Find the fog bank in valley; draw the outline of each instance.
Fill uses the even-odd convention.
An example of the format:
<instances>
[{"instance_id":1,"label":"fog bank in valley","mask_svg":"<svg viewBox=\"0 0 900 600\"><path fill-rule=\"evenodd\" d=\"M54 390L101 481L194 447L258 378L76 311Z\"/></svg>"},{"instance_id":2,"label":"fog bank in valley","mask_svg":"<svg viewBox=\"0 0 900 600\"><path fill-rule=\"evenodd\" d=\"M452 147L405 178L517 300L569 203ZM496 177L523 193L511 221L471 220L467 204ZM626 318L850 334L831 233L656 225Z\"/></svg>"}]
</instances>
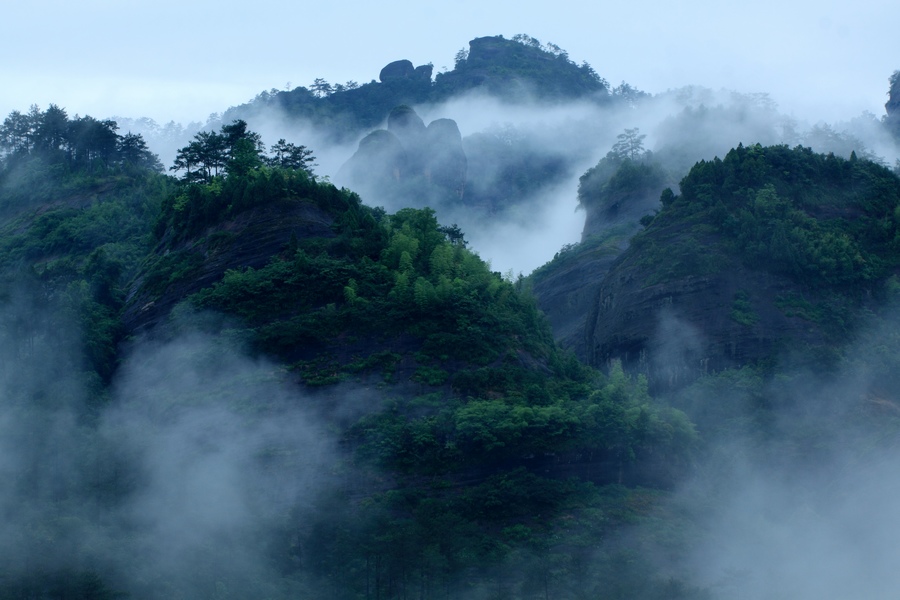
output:
<instances>
[{"instance_id":1,"label":"fog bank in valley","mask_svg":"<svg viewBox=\"0 0 900 600\"><path fill-rule=\"evenodd\" d=\"M835 372L825 376L789 366L792 357L783 354L784 375L767 379L748 367L697 383L674 399L697 423L705 443L704 458L698 463L695 475L682 485L673 502L673 510L692 514L698 530L694 545L684 553L679 569L716 598L793 598L797 599L892 598L900 582L896 566L900 558L895 538L900 529L900 510L894 500L900 487L900 392L895 367L900 314L895 310L885 317L872 318L852 343Z\"/></svg>"},{"instance_id":2,"label":"fog bank in valley","mask_svg":"<svg viewBox=\"0 0 900 600\"><path fill-rule=\"evenodd\" d=\"M475 249L500 272L528 273L549 260L561 246L579 241L584 214L575 214L577 179L606 155L624 129L638 129L644 137L644 148L669 171L672 181L678 181L696 161L721 157L738 144L798 144L848 157L854 150L859 157L873 158L893 167L900 151L881 123L881 113L848 113L839 121L828 123L779 109L779 99L761 90L748 94L693 85L647 93L622 84L605 100L584 99L565 102L532 101L506 102L476 90L440 103L412 106L425 123L450 118L457 124L470 162L465 195L453 200L431 198L413 186L386 188L342 177L341 169L356 152L359 141L371 131L360 131L358 137L335 143L338 135L325 124L305 121L264 100L279 91L260 93L252 110L243 113L250 126L270 146L280 139L312 149L317 159L316 174L360 193L365 203L394 211L405 206L432 206L443 224L458 223ZM197 131L219 129L224 114L215 113L204 123L160 125L148 119L120 119L120 128L142 134L166 166L171 165L177 149L187 144ZM494 183L499 189L512 187L500 206L476 206L469 201ZM495 144L487 150L485 140ZM387 128L387 114L381 128Z\"/></svg>"},{"instance_id":3,"label":"fog bank in valley","mask_svg":"<svg viewBox=\"0 0 900 600\"><path fill-rule=\"evenodd\" d=\"M295 570L303 566L296 539L284 538L286 522L308 523L323 495L337 481L335 441L311 406L312 402L288 383L280 367L245 355L222 339L188 331L170 339L137 341L121 366L107 397L98 394L76 362L78 332L63 313L34 310L27 293L20 293L0 309L3 330L0 381L0 469L5 483L0 492L4 523L0 537L0 552L5 558L3 580L44 590L55 581L98 574L108 588L138 597L265 597L280 578L274 569Z\"/></svg>"}]
</instances>

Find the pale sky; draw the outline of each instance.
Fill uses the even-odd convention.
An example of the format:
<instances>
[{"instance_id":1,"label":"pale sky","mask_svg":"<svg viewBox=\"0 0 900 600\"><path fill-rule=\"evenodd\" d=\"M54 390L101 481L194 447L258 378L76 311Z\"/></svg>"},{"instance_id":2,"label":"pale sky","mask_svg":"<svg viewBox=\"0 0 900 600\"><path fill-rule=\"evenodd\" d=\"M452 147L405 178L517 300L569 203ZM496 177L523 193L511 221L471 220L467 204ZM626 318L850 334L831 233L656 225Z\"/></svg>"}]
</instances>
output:
<instances>
[{"instance_id":1,"label":"pale sky","mask_svg":"<svg viewBox=\"0 0 900 600\"><path fill-rule=\"evenodd\" d=\"M4 27L0 47L0 117L34 103L44 108L52 101L71 115L150 117L158 121L205 121L208 115L247 101L263 90L308 84L318 76L332 82L370 82L388 62L405 58L417 65L432 62L436 71L453 66L454 54L476 36L525 34L561 46L575 62L587 61L614 86L623 80L652 94L690 84L748 92L768 92L784 112L812 121L849 119L867 110L881 117L890 74L900 67L900 3L895 0L764 0L733 2L728 0L597 2L558 0L554 2L459 0L438 5L432 3L257 0L253 2L162 0L33 0L8 4L3 10Z\"/></svg>"}]
</instances>

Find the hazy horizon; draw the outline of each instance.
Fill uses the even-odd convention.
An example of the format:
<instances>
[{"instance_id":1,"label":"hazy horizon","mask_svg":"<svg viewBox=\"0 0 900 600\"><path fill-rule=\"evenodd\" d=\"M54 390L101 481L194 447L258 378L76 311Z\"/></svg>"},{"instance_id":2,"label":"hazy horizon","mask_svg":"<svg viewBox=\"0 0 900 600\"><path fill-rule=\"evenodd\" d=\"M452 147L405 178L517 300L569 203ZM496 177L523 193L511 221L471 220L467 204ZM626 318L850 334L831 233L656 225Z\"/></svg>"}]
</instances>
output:
<instances>
[{"instance_id":1,"label":"hazy horizon","mask_svg":"<svg viewBox=\"0 0 900 600\"><path fill-rule=\"evenodd\" d=\"M389 11L380 6L343 3L295 5L278 0L265 0L253 6L257 19L249 19L233 5L203 1L185 5L168 0L122 4L93 0L73 5L55 0L45 0L7 7L7 23L39 23L39 27L10 27L0 44L5 56L17 56L1 65L0 111L25 110L34 102L43 108L53 102L75 116L151 118L159 122L204 122L210 114L247 102L262 91L308 85L318 76L334 82L374 80L385 63L405 58L416 64L434 63L435 71L453 68L454 54L476 36L526 34L566 49L574 62L588 61L613 87L623 81L653 94L691 84L746 93L768 93L784 113L814 122L846 120L867 111L881 117L890 75L898 67L891 29L900 18L900 5L881 0L852 5L836 2L759 3L727 7L706 0L678 6L653 0L606 8L571 2L556 3L551 13L544 4L500 2L488 6L467 1L443 8L425 8L410 2L394 3Z\"/></svg>"}]
</instances>

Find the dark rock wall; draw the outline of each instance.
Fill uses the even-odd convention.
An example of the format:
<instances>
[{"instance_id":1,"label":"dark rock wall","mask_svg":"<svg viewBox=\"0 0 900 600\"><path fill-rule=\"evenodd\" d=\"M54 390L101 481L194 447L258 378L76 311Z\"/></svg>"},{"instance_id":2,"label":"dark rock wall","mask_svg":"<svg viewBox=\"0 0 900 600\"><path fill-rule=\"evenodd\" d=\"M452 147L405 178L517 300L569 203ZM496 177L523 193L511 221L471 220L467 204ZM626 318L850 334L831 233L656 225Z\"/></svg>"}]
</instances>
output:
<instances>
[{"instance_id":1,"label":"dark rock wall","mask_svg":"<svg viewBox=\"0 0 900 600\"><path fill-rule=\"evenodd\" d=\"M150 329L163 320L177 303L192 294L219 281L228 269L261 268L270 262L272 257L286 250L292 238L330 238L335 236L331 226L334 219L311 202L285 201L245 211L231 220L217 226L198 239L189 241L169 251L197 258L195 270L187 277L174 282L162 290L149 290L145 285L146 274L138 278L130 291L123 317L123 322L128 332L135 333Z\"/></svg>"},{"instance_id":2,"label":"dark rock wall","mask_svg":"<svg viewBox=\"0 0 900 600\"><path fill-rule=\"evenodd\" d=\"M588 354L585 331L603 280L617 257L627 243L623 240L618 252L611 252L607 249L600 248L584 253L538 277L533 286L532 291L539 306L548 318L554 337L561 346L574 352L581 360L586 361Z\"/></svg>"},{"instance_id":3,"label":"dark rock wall","mask_svg":"<svg viewBox=\"0 0 900 600\"><path fill-rule=\"evenodd\" d=\"M407 153L397 136L387 130L377 130L364 137L360 142L357 152L342 166L337 175L338 180L345 182L352 188L364 188L368 186L386 186L392 181L398 181L408 173Z\"/></svg>"},{"instance_id":4,"label":"dark rock wall","mask_svg":"<svg viewBox=\"0 0 900 600\"><path fill-rule=\"evenodd\" d=\"M600 285L588 323L585 338L588 361L594 366L603 367L619 359L628 370L645 374L653 388L667 390L681 387L702 375L776 356L788 346L821 345L824 341L823 332L813 323L777 306L779 299L798 294L812 300L816 298L787 279L764 271L752 271L733 260L718 273L706 276L689 276L654 284L647 284L654 272L652 265L642 265L639 254L625 254ZM735 313L737 299L742 299L744 308L742 314Z\"/></svg>"},{"instance_id":5,"label":"dark rock wall","mask_svg":"<svg viewBox=\"0 0 900 600\"><path fill-rule=\"evenodd\" d=\"M463 197L466 185L468 162L462 144L462 137L456 122L451 119L438 119L428 124L425 139L425 176L430 183L452 191L459 198Z\"/></svg>"}]
</instances>

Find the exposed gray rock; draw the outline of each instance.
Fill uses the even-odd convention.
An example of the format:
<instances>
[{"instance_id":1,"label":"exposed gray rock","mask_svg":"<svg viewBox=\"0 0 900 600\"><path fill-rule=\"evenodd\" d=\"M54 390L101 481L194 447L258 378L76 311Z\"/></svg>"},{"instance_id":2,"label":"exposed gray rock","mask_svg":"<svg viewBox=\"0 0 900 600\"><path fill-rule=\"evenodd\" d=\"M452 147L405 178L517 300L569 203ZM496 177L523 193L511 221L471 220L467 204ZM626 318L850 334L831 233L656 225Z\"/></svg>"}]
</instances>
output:
<instances>
[{"instance_id":1,"label":"exposed gray rock","mask_svg":"<svg viewBox=\"0 0 900 600\"><path fill-rule=\"evenodd\" d=\"M424 134L426 129L424 122L418 114L411 107L404 105L400 105L391 110L388 116L387 123L387 129L398 137L402 142L407 143L413 142L418 143L421 138Z\"/></svg>"},{"instance_id":2,"label":"exposed gray rock","mask_svg":"<svg viewBox=\"0 0 900 600\"><path fill-rule=\"evenodd\" d=\"M357 151L338 172L338 179L363 193L389 194L413 192L424 202L438 198L462 198L466 187L467 162L458 126L452 119L439 119L426 126L414 109L402 104L391 111L387 120L387 130L378 130L363 138Z\"/></svg>"}]
</instances>

